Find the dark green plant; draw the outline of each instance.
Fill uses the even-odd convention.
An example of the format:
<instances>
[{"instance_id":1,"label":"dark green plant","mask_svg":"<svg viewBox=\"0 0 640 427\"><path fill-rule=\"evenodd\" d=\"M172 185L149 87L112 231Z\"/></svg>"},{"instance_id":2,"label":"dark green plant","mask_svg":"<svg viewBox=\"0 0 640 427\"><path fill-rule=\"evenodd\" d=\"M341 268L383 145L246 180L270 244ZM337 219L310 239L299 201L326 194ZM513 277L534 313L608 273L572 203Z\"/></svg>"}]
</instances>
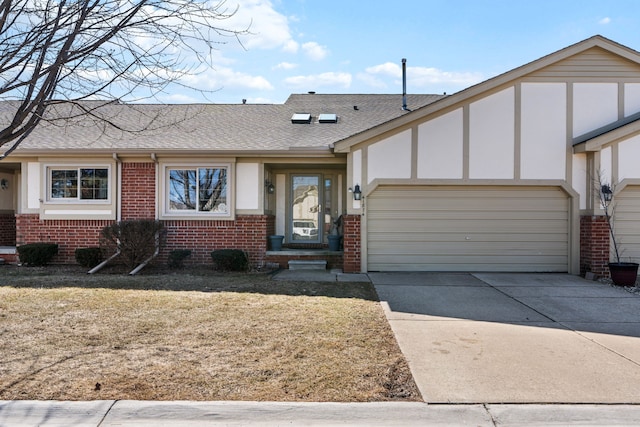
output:
<instances>
[{"instance_id":1,"label":"dark green plant","mask_svg":"<svg viewBox=\"0 0 640 427\"><path fill-rule=\"evenodd\" d=\"M89 247L87 248L77 248L75 251L75 259L77 263L83 267L88 268L93 268L101 262L103 258L102 254L102 250L98 247Z\"/></svg>"},{"instance_id":2,"label":"dark green plant","mask_svg":"<svg viewBox=\"0 0 640 427\"><path fill-rule=\"evenodd\" d=\"M183 268L183 261L191 255L191 250L185 249L175 249L170 252L168 256L168 264L169 268L174 269L179 269Z\"/></svg>"},{"instance_id":3,"label":"dark green plant","mask_svg":"<svg viewBox=\"0 0 640 427\"><path fill-rule=\"evenodd\" d=\"M114 253L119 247L121 259L127 267L133 268L139 265L144 261L150 258L154 254L157 244L160 248L163 242L164 232L163 224L159 221L147 219L141 220L133 220L121 221L110 225L103 228L102 235L101 248L107 253Z\"/></svg>"},{"instance_id":4,"label":"dark green plant","mask_svg":"<svg viewBox=\"0 0 640 427\"><path fill-rule=\"evenodd\" d=\"M211 252L211 256L213 260L216 270L225 271L246 271L249 267L249 262L247 254L243 251L238 249L222 249Z\"/></svg>"},{"instance_id":5,"label":"dark green plant","mask_svg":"<svg viewBox=\"0 0 640 427\"><path fill-rule=\"evenodd\" d=\"M30 266L46 266L58 252L58 244L43 242L38 242L36 243L32 243L19 246L17 249L21 263Z\"/></svg>"}]
</instances>

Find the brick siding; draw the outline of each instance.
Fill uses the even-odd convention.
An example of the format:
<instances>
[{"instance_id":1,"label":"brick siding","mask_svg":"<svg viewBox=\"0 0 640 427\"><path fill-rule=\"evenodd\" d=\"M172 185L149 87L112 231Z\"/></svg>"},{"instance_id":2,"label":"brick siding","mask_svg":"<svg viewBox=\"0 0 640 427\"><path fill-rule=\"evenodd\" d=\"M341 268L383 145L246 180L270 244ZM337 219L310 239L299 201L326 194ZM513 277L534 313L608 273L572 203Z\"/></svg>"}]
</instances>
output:
<instances>
[{"instance_id":1,"label":"brick siding","mask_svg":"<svg viewBox=\"0 0 640 427\"><path fill-rule=\"evenodd\" d=\"M139 219L154 219L156 216L156 182L156 165L153 163L122 163L122 173L121 212L122 220Z\"/></svg>"},{"instance_id":2,"label":"brick siding","mask_svg":"<svg viewBox=\"0 0 640 427\"><path fill-rule=\"evenodd\" d=\"M358 215L343 215L343 244L344 248L343 259L343 271L346 273L357 273L361 271L361 217Z\"/></svg>"},{"instance_id":3,"label":"brick siding","mask_svg":"<svg viewBox=\"0 0 640 427\"><path fill-rule=\"evenodd\" d=\"M12 214L0 214L0 246L16 246L16 222L15 215L11 213Z\"/></svg>"},{"instance_id":4,"label":"brick siding","mask_svg":"<svg viewBox=\"0 0 640 427\"><path fill-rule=\"evenodd\" d=\"M608 277L609 273L608 269L608 265L610 258L610 238L609 231L605 216L582 216L580 220L580 274L583 275L588 272L591 272L598 276Z\"/></svg>"},{"instance_id":5,"label":"brick siding","mask_svg":"<svg viewBox=\"0 0 640 427\"><path fill-rule=\"evenodd\" d=\"M81 247L94 247L99 246L100 230L113 222L106 220L41 220L38 214L18 214L16 218L16 240L18 246L29 243L42 242L51 242L59 245L58 255L53 259L52 263L75 264L75 249Z\"/></svg>"}]
</instances>

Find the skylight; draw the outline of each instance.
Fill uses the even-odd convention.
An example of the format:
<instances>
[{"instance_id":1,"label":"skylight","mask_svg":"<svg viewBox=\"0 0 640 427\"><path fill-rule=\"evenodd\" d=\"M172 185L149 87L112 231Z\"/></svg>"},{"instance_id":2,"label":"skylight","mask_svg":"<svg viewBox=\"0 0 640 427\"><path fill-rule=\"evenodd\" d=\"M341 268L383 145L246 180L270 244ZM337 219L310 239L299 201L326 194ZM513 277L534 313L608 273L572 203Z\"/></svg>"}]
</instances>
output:
<instances>
[{"instance_id":1,"label":"skylight","mask_svg":"<svg viewBox=\"0 0 640 427\"><path fill-rule=\"evenodd\" d=\"M319 123L337 123L338 119L336 114L334 113L324 113L319 115Z\"/></svg>"},{"instance_id":2,"label":"skylight","mask_svg":"<svg viewBox=\"0 0 640 427\"><path fill-rule=\"evenodd\" d=\"M291 119L292 124L310 124L311 122L311 114L309 113L294 113Z\"/></svg>"}]
</instances>

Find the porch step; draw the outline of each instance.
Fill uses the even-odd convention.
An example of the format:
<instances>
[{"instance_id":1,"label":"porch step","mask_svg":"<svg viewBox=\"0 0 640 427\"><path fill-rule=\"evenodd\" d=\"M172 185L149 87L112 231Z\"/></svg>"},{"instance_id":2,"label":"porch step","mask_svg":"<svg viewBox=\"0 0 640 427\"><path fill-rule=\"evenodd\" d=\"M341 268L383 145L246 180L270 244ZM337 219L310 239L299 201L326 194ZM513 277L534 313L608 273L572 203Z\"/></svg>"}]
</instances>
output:
<instances>
[{"instance_id":1,"label":"porch step","mask_svg":"<svg viewBox=\"0 0 640 427\"><path fill-rule=\"evenodd\" d=\"M288 262L289 270L326 270L327 266L327 261L323 260L289 260Z\"/></svg>"}]
</instances>

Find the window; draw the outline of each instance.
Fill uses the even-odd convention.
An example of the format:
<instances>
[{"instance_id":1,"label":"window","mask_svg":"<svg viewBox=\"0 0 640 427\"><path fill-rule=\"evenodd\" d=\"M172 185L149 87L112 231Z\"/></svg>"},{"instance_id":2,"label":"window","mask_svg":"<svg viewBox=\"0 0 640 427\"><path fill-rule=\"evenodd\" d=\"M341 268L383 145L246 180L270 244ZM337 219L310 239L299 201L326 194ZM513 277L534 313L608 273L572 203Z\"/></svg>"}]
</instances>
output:
<instances>
[{"instance_id":1,"label":"window","mask_svg":"<svg viewBox=\"0 0 640 427\"><path fill-rule=\"evenodd\" d=\"M228 167L167 168L168 182L168 212L174 214L182 213L187 214L213 214L226 215L230 214L228 195Z\"/></svg>"},{"instance_id":2,"label":"window","mask_svg":"<svg viewBox=\"0 0 640 427\"><path fill-rule=\"evenodd\" d=\"M51 200L108 200L108 196L109 168L50 168L50 190L49 195Z\"/></svg>"}]
</instances>

